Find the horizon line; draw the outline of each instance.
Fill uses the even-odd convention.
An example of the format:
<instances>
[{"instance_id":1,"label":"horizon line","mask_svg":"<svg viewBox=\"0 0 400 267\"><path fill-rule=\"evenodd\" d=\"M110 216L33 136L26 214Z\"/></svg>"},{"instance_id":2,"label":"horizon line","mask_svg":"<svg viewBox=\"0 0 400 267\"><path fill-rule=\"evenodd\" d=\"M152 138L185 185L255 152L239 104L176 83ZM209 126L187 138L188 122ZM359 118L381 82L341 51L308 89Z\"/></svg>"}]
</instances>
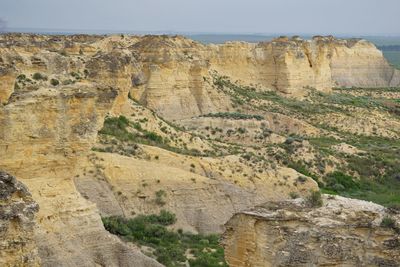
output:
<instances>
[{"instance_id":1,"label":"horizon line","mask_svg":"<svg viewBox=\"0 0 400 267\"><path fill-rule=\"evenodd\" d=\"M292 36L296 35L305 36L327 35L340 36L350 36L387 37L400 37L400 33L385 34L373 33L326 33L294 32L243 32L205 31L187 31L165 30L120 30L98 29L81 29L41 28L19 27L7 27L4 31L4 33L37 33L58 34L62 33L67 34L141 34L164 34L171 35L169 34L182 35L242 35L265 36L276 36L283 35Z\"/></svg>"}]
</instances>

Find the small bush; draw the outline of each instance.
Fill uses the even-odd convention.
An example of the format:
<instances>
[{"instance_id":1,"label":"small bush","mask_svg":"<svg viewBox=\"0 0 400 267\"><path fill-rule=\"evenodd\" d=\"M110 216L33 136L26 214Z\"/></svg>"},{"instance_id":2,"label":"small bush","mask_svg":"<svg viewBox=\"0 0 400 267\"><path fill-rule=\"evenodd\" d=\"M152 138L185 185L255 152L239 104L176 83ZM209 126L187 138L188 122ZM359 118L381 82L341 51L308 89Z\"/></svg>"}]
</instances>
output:
<instances>
[{"instance_id":1,"label":"small bush","mask_svg":"<svg viewBox=\"0 0 400 267\"><path fill-rule=\"evenodd\" d=\"M335 171L335 172L328 174L326 178L327 184L326 188L335 191L335 192L350 191L359 190L360 186L358 182L354 181L352 177L338 171Z\"/></svg>"},{"instance_id":2,"label":"small bush","mask_svg":"<svg viewBox=\"0 0 400 267\"><path fill-rule=\"evenodd\" d=\"M241 127L237 129L240 134L242 134L246 133L246 129Z\"/></svg>"},{"instance_id":3,"label":"small bush","mask_svg":"<svg viewBox=\"0 0 400 267\"><path fill-rule=\"evenodd\" d=\"M292 199L296 199L299 198L299 194L296 192L290 192L289 195Z\"/></svg>"},{"instance_id":4,"label":"small bush","mask_svg":"<svg viewBox=\"0 0 400 267\"><path fill-rule=\"evenodd\" d=\"M77 80L80 80L81 78L80 74L76 72L72 72L69 74Z\"/></svg>"},{"instance_id":5,"label":"small bush","mask_svg":"<svg viewBox=\"0 0 400 267\"><path fill-rule=\"evenodd\" d=\"M64 85L69 85L74 83L75 82L70 79L66 79L68 80L65 80L61 83Z\"/></svg>"},{"instance_id":6,"label":"small bush","mask_svg":"<svg viewBox=\"0 0 400 267\"><path fill-rule=\"evenodd\" d=\"M40 80L47 81L47 79L48 79L46 75L39 73L34 73L32 77L34 80Z\"/></svg>"},{"instance_id":7,"label":"small bush","mask_svg":"<svg viewBox=\"0 0 400 267\"><path fill-rule=\"evenodd\" d=\"M320 191L311 191L309 195L306 197L306 201L307 205L314 208L321 207L323 204L322 195Z\"/></svg>"},{"instance_id":8,"label":"small bush","mask_svg":"<svg viewBox=\"0 0 400 267\"><path fill-rule=\"evenodd\" d=\"M161 205L159 206L164 206L166 203L164 199L165 195L166 197L166 192L164 190L160 190L155 193L156 194L156 198L155 200L156 204Z\"/></svg>"},{"instance_id":9,"label":"small bush","mask_svg":"<svg viewBox=\"0 0 400 267\"><path fill-rule=\"evenodd\" d=\"M60 80L55 79L51 79L50 82L50 84L54 86L58 86L60 82L58 81Z\"/></svg>"},{"instance_id":10,"label":"small bush","mask_svg":"<svg viewBox=\"0 0 400 267\"><path fill-rule=\"evenodd\" d=\"M17 80L21 81L26 80L26 75L25 74L21 74L17 76Z\"/></svg>"},{"instance_id":11,"label":"small bush","mask_svg":"<svg viewBox=\"0 0 400 267\"><path fill-rule=\"evenodd\" d=\"M145 138L158 143L163 143L163 138L159 135L153 132L145 132L144 135Z\"/></svg>"},{"instance_id":12,"label":"small bush","mask_svg":"<svg viewBox=\"0 0 400 267\"><path fill-rule=\"evenodd\" d=\"M388 228L396 229L396 223L395 219L394 219L390 217L384 217L380 225L381 227Z\"/></svg>"}]
</instances>

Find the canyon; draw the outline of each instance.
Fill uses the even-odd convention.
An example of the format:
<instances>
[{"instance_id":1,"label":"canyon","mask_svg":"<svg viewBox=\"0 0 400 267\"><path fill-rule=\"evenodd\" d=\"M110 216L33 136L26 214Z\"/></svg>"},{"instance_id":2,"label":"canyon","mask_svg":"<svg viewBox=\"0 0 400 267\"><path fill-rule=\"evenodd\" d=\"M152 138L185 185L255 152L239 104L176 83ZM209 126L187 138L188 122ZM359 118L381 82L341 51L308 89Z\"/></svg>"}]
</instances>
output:
<instances>
[{"instance_id":1,"label":"canyon","mask_svg":"<svg viewBox=\"0 0 400 267\"><path fill-rule=\"evenodd\" d=\"M58 266L162 266L139 247L106 232L101 218L112 216L131 218L143 214L154 214L164 210L172 211L178 219L171 229L200 234L224 234L227 262L232 266L274 266L271 258L260 258L248 253L265 253L261 251L242 252L235 244L241 241L243 232L252 231L252 246L264 246L266 241L257 238L256 224L269 232L270 223L282 219L272 216L269 209L249 213L252 208L293 198L306 198L310 192L323 188L345 193L341 187L351 184L361 190L363 180L375 182L372 176L384 175L395 180L399 172L396 150L400 133L400 71L392 67L374 45L364 40L353 39L345 40L319 36L306 41L296 37L279 37L270 42L254 43L234 42L218 45L205 45L180 36L128 36L2 34L0 41L0 169L8 174L1 173L0 178L24 193L7 197L1 207L12 207L14 198L23 200L28 209L29 226L7 226L4 236L8 242L26 231L26 253L13 259L14 250L6 250L3 265ZM378 229L386 211L384 207L363 201L360 216L372 209L377 214L371 215L373 240L388 235L389 230ZM313 222L295 200L291 205L299 205L294 218L286 218L290 227L308 227ZM378 174L355 168L360 160L365 161ZM316 217L329 220L332 211L313 210ZM377 242L374 254L389 253L384 246ZM353 263L343 259L331 262L332 266ZM351 204L340 208L345 214L354 212ZM336 238L346 238L345 233L338 226ZM354 218L342 217L342 224L351 223ZM301 263L319 265L309 257ZM387 157L386 165L381 166L378 157ZM253 258L260 262L248 262L240 256ZM371 140L381 149L365 145ZM361 229L360 240L369 232ZM292 266L282 259L281 266ZM383 199L381 204L387 204L392 199ZM313 238L309 247L317 245ZM389 267L386 255L382 260ZM347 202L339 196L337 202Z\"/></svg>"}]
</instances>

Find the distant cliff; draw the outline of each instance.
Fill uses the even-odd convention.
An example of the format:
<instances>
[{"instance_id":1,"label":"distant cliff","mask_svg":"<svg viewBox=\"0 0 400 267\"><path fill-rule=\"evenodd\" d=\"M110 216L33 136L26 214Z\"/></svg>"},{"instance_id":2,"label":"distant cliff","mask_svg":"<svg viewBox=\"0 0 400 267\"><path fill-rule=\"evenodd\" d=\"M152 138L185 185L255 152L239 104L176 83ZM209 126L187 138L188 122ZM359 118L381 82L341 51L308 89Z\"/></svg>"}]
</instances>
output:
<instances>
[{"instance_id":1,"label":"distant cliff","mask_svg":"<svg viewBox=\"0 0 400 267\"><path fill-rule=\"evenodd\" d=\"M204 77L209 77L210 71L215 71L243 84L251 85L264 89L270 89L294 95L301 95L305 88L313 88L323 91L328 91L333 87L394 87L400 85L400 71L391 67L382 54L372 43L359 39L341 40L330 37L315 37L311 40L304 40L297 38L279 38L265 43L253 44L241 42L233 42L220 45L211 45L205 46L182 37L148 36L142 38L131 47L141 55L143 84L133 88L133 95L151 108L170 118L188 117L230 107L222 97L212 90Z\"/></svg>"},{"instance_id":2,"label":"distant cliff","mask_svg":"<svg viewBox=\"0 0 400 267\"><path fill-rule=\"evenodd\" d=\"M184 118L232 108L229 101L222 95L215 91L209 83L211 72L217 72L243 84L252 85L263 90L275 90L296 96L301 95L304 88L313 88L327 92L333 87L395 87L400 85L400 71L391 67L382 54L372 43L357 39L341 40L330 37L315 37L311 40L305 40L295 37L291 38L281 37L268 42L253 44L241 42L234 42L218 45L204 45L181 36L88 36L84 35L70 36L50 36L14 34L0 36L0 69L1 81L0 102L6 102L11 94L15 91L14 81L18 73L25 72L41 71L59 76L76 72L92 81L99 81L118 88L125 93L120 94L114 108L115 112L121 108L129 90L132 97L167 118L174 119Z\"/></svg>"}]
</instances>

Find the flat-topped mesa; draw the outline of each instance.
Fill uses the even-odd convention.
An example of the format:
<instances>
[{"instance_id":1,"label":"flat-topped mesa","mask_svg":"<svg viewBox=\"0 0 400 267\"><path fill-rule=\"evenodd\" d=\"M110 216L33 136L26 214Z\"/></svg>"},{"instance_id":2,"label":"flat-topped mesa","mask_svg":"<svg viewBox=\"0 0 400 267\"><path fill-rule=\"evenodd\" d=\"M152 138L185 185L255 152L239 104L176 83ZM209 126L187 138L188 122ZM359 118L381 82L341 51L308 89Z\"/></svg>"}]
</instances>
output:
<instances>
[{"instance_id":1,"label":"flat-topped mesa","mask_svg":"<svg viewBox=\"0 0 400 267\"><path fill-rule=\"evenodd\" d=\"M227 224L222 243L225 248L225 258L231 267L313 266L399 266L400 258L399 214L387 210L382 206L368 202L340 197L324 196L324 205L319 208L312 208L300 199L278 202L272 202L245 212L234 215Z\"/></svg>"},{"instance_id":2,"label":"flat-topped mesa","mask_svg":"<svg viewBox=\"0 0 400 267\"><path fill-rule=\"evenodd\" d=\"M280 37L268 42L262 42L257 44L242 42L230 42L218 45L203 45L186 38L178 36L173 37L163 36L146 36L130 48L142 56L143 69L143 80L148 81L141 86L133 88L132 95L141 102L165 117L172 119L195 116L201 114L229 109L229 105L224 98L217 94L202 77L209 77L210 72L214 71L244 85L252 85L262 88L274 89L292 95L302 95L305 88L310 87L322 91L329 91L333 87L392 87L400 85L400 72L392 67L386 60L381 52L370 42L359 39L352 39L346 40L336 39L332 36L316 36L310 40L304 40L297 36L291 37Z\"/></svg>"},{"instance_id":3,"label":"flat-topped mesa","mask_svg":"<svg viewBox=\"0 0 400 267\"><path fill-rule=\"evenodd\" d=\"M118 114L126 101L130 90L131 96L167 119L181 119L219 111L233 110L230 99L220 94L208 81L212 80L209 74L215 71L243 85L251 85L266 89L274 89L294 96L303 94L305 88L313 88L323 91L328 91L333 87L394 87L400 85L400 71L394 69L372 43L358 39L341 40L330 36L316 36L309 40L303 40L299 36L287 37L282 36L271 41L258 43L232 42L216 45L205 45L181 36L152 35L140 36L117 35L109 36L93 36L87 35L65 36L57 35L53 36L21 34L0 35L0 103L6 103L14 88L14 81L19 74L31 75L35 72L42 72L65 83L78 77L67 77L68 73L77 74L90 80L116 87L120 92L113 111Z\"/></svg>"},{"instance_id":4,"label":"flat-topped mesa","mask_svg":"<svg viewBox=\"0 0 400 267\"><path fill-rule=\"evenodd\" d=\"M337 39L331 36L316 36L309 40L303 40L297 36L291 38L283 36L270 41L260 43L255 47L248 47L252 51L249 55L252 63L242 72L246 75L241 79L248 82L258 83L266 87L274 88L282 92L295 94L300 93L304 87L313 87L317 89L326 91L334 87L381 87L398 86L400 73L390 66L379 50L370 42L359 39L351 39L347 40ZM231 71L227 68L227 73L222 67L221 72L229 76ZM236 61L238 69L247 65ZM240 49L236 49L233 53L239 54Z\"/></svg>"}]
</instances>

